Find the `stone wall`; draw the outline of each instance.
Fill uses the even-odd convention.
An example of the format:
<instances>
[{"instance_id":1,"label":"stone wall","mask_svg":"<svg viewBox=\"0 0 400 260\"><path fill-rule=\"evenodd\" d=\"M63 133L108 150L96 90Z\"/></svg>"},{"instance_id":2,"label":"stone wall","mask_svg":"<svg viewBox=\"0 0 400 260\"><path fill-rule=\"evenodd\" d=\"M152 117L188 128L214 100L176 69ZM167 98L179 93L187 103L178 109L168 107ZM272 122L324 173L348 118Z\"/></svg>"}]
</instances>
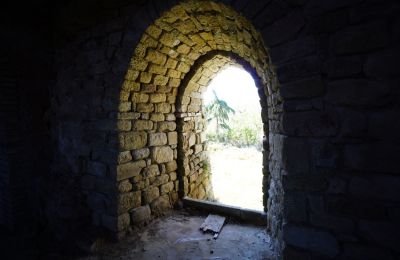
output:
<instances>
[{"instance_id":1,"label":"stone wall","mask_svg":"<svg viewBox=\"0 0 400 260\"><path fill-rule=\"evenodd\" d=\"M176 203L179 197L188 195L198 199L212 199L212 191L204 133L205 126L201 95L207 87L208 83L226 64L238 63L231 59L214 53L218 51L229 53L248 63L248 66L259 79L260 95L265 96L271 83L272 75L268 66L268 59L259 34L249 22L229 8L224 5L208 2L188 1L174 7L163 15L147 28L135 50L120 93L119 116L118 120L120 159L117 168L117 182L126 183L130 188L121 192L119 196L138 196L129 202L119 200L119 217L126 219L124 228L118 231L124 232L129 226L128 212L131 212L131 222L136 223L136 212L142 212L144 207L154 215L158 215Z\"/></svg>"},{"instance_id":2,"label":"stone wall","mask_svg":"<svg viewBox=\"0 0 400 260\"><path fill-rule=\"evenodd\" d=\"M16 82L15 77L7 67L10 66L10 61L6 58L1 61L1 69L2 73L1 78L1 84L2 86L0 94L0 120L3 122L7 122L8 124L4 123L0 125L0 179L0 225L12 227L14 226L13 215L12 192L12 186L10 173L12 170L10 163L10 156L12 144L12 136L9 131L12 129L12 118L16 118L16 110L12 111L10 104L16 104L18 95L17 96Z\"/></svg>"},{"instance_id":3,"label":"stone wall","mask_svg":"<svg viewBox=\"0 0 400 260\"><path fill-rule=\"evenodd\" d=\"M13 13L15 5L11 4L3 8L1 25L2 37L0 56L0 226L5 228L9 231L23 232L27 230L34 229L36 224L46 222L42 215L41 203L43 199L39 196L44 193L46 186L42 181L46 178L48 173L50 145L47 124L46 111L49 107L48 87L53 83L54 75L52 68L52 48L49 42L50 36L42 31L34 31L39 27L44 26L49 18L46 7L34 14L44 17L39 21L34 19L32 13L25 10L19 10L18 14ZM23 24L23 18L32 19L31 23ZM25 6L28 10L31 5Z\"/></svg>"},{"instance_id":4,"label":"stone wall","mask_svg":"<svg viewBox=\"0 0 400 260\"><path fill-rule=\"evenodd\" d=\"M100 4L72 2L53 11L39 16L44 18L31 35L23 25L19 29L21 42L37 44L36 48L26 48L22 43L15 53L14 78L24 79L9 92L23 107L16 112L8 102L4 113L11 121L1 121L1 135L7 127L23 141L11 144L22 156L8 157L1 153L1 185L11 187L4 178L19 171L34 192L28 194L39 194L43 205L35 203L39 211L46 212L46 221L57 228L59 235L93 224L104 227L118 237L122 237L132 226L148 220L151 213L157 215L177 201L179 188L185 192L184 163L180 161L179 144L188 154L205 148L200 134L202 117L194 112L188 116L199 123L183 133L184 120L177 108L187 105L180 89L187 89L196 69L196 61L214 49L234 53L254 70L253 76L259 83L263 120L265 124L264 161L264 194L268 199L268 225L276 252L285 258L316 259L324 258L349 259L399 259L398 243L400 202L399 163L399 76L396 62L399 55L400 23L398 16L400 8L397 1L356 0L340 1L298 0L232 0L216 1L224 4L152 0L148 1L104 1ZM186 158L190 176L197 175L204 168L193 154ZM193 196L202 197L205 181L191 186L189 176L187 192ZM47 86L51 96L50 122L46 122L44 112ZM31 169L43 173L50 159L52 154L50 177L43 179L41 174L29 175ZM14 203L23 214L34 203L20 198L23 204ZM183 137L197 135L194 145L187 147ZM201 105L194 91L189 96L193 107ZM50 42L48 32L55 35L57 47L45 44ZM47 143L46 126L49 125L52 143ZM31 135L30 124L43 127ZM1 151L11 151L2 138ZM1 210L5 208L4 190L2 186ZM7 88L1 88L1 103L6 96ZM8 165L20 165L18 170L9 171ZM56 84L50 83L55 71L57 75ZM37 111L37 116L30 118L30 111ZM43 186L37 184L36 179L42 179ZM54 56L56 65L48 63Z\"/></svg>"},{"instance_id":5,"label":"stone wall","mask_svg":"<svg viewBox=\"0 0 400 260\"><path fill-rule=\"evenodd\" d=\"M82 178L95 223L105 226L122 236L131 225L144 220L161 208L167 208L177 200L178 186L190 193L190 183L183 178L180 185L178 171L185 172L184 162L179 161L179 136L185 124L178 118L177 101L182 102L185 98L179 99L180 89L190 82L189 76L196 59L215 49L235 53L251 65L267 90L262 94L263 118L268 136L264 143L264 166L265 178L263 186L269 188L265 195L268 200L268 223L276 250L286 258L296 258L396 257L396 235L387 235L384 230L397 230L398 192L397 134L398 92L395 87L398 77L395 71L394 60L398 52L396 46L399 38L398 5L395 1L248 1L222 1L244 16L258 29L253 28L247 21L221 5L208 4L198 13L187 3L174 8L168 13L162 13L175 5L171 1L151 2L122 7L109 22L100 24L80 36L64 50L60 60L74 74L64 74L65 69L59 69L59 81L68 83L55 92L68 115L60 121L60 131L69 131L63 139L66 145L60 151L76 172L84 173ZM249 35L257 35L257 30L261 32L263 44L253 47L245 47L247 43L254 44ZM186 159L191 175L199 170L189 160L201 162L190 155ZM203 149L201 136L187 152ZM262 57L261 64L274 64L260 68L250 57ZM198 185L192 187L194 196L203 197ZM217 16L218 8L224 8L222 20ZM258 53L267 46L271 59L266 54ZM109 190L105 187L114 180L116 185ZM203 119L197 115L198 127ZM187 122L197 117L194 111L191 117ZM208 11L216 19L207 18ZM226 37L224 30L232 33ZM191 98L197 103L195 93Z\"/></svg>"},{"instance_id":6,"label":"stone wall","mask_svg":"<svg viewBox=\"0 0 400 260\"><path fill-rule=\"evenodd\" d=\"M210 164L207 152L207 146L205 132L206 122L203 107L202 95L212 78L222 69L227 66L235 64L234 60L221 55L216 54L214 55L205 55L192 66L191 72L185 77L186 79L182 85L181 92L178 96L177 106L177 120L179 139L178 153L179 179L181 183L180 191L182 196L188 196L192 198L200 199L213 200L213 193L211 179Z\"/></svg>"}]
</instances>

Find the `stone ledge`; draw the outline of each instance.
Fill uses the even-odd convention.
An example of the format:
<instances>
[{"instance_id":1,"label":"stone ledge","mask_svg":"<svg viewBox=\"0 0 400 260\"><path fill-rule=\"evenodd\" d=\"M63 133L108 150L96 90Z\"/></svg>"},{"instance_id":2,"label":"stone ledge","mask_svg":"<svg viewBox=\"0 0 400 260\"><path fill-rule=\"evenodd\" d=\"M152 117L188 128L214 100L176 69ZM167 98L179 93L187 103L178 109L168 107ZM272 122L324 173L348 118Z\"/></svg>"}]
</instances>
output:
<instances>
[{"instance_id":1,"label":"stone ledge","mask_svg":"<svg viewBox=\"0 0 400 260\"><path fill-rule=\"evenodd\" d=\"M184 207L192 207L204 210L208 212L213 212L234 217L244 221L259 225L267 225L267 216L266 212L258 211L249 209L245 209L240 207L232 206L224 204L208 201L194 199L187 197L183 197L183 203Z\"/></svg>"}]
</instances>

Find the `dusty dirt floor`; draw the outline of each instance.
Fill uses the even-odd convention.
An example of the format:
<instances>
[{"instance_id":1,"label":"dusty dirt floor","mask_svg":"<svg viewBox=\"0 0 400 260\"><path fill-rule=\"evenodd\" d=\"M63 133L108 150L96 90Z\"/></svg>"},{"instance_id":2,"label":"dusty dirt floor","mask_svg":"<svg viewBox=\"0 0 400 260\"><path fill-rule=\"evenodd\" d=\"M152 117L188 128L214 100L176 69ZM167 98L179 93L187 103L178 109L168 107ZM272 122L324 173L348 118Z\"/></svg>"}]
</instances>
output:
<instances>
[{"instance_id":1,"label":"dusty dirt floor","mask_svg":"<svg viewBox=\"0 0 400 260\"><path fill-rule=\"evenodd\" d=\"M218 143L210 143L208 148L211 167L213 191L216 201L225 204L255 210L263 211L262 176L262 152L253 147L245 148L240 148L227 145L222 145Z\"/></svg>"},{"instance_id":2,"label":"dusty dirt floor","mask_svg":"<svg viewBox=\"0 0 400 260\"><path fill-rule=\"evenodd\" d=\"M217 239L214 240L212 234L202 232L198 229L208 215L188 213L187 211L173 211L169 215L157 219L153 221L146 227L132 234L125 240L119 243L105 245L95 256L81 258L81 260L122 259L169 259L173 260L186 259L272 259L273 254L270 248L270 238L266 232L266 227L255 226L248 224L244 224L228 218Z\"/></svg>"}]
</instances>

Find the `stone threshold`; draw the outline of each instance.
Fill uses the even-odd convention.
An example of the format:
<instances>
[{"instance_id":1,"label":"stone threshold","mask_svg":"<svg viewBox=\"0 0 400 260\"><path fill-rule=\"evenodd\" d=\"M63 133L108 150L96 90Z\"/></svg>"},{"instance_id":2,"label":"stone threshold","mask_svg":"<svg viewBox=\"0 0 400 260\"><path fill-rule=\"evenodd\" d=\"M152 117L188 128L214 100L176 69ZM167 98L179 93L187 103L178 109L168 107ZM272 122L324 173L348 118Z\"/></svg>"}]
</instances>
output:
<instances>
[{"instance_id":1,"label":"stone threshold","mask_svg":"<svg viewBox=\"0 0 400 260\"><path fill-rule=\"evenodd\" d=\"M202 210L211 213L216 213L229 216L234 217L242 221L247 222L258 225L265 226L267 225L267 215L265 212L238 207L219 203L208 201L195 199L187 197L182 198L184 208L194 208Z\"/></svg>"}]
</instances>

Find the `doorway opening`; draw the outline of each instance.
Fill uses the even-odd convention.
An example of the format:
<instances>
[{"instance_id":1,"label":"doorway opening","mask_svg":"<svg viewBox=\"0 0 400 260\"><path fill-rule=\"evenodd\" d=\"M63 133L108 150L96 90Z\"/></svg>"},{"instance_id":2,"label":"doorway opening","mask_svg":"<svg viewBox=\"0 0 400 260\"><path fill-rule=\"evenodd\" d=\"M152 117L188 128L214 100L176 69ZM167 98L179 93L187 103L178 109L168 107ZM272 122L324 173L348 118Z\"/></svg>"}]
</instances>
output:
<instances>
[{"instance_id":1,"label":"doorway opening","mask_svg":"<svg viewBox=\"0 0 400 260\"><path fill-rule=\"evenodd\" d=\"M258 92L253 78L248 72L239 66L231 65L219 72L210 83L204 95L204 112L207 122L207 126L205 131L208 142L208 151L210 163L211 179L215 201L224 204L253 210L264 211L263 201L262 182L263 178L262 167L263 153L262 155L263 123L261 117L261 107Z\"/></svg>"}]
</instances>

